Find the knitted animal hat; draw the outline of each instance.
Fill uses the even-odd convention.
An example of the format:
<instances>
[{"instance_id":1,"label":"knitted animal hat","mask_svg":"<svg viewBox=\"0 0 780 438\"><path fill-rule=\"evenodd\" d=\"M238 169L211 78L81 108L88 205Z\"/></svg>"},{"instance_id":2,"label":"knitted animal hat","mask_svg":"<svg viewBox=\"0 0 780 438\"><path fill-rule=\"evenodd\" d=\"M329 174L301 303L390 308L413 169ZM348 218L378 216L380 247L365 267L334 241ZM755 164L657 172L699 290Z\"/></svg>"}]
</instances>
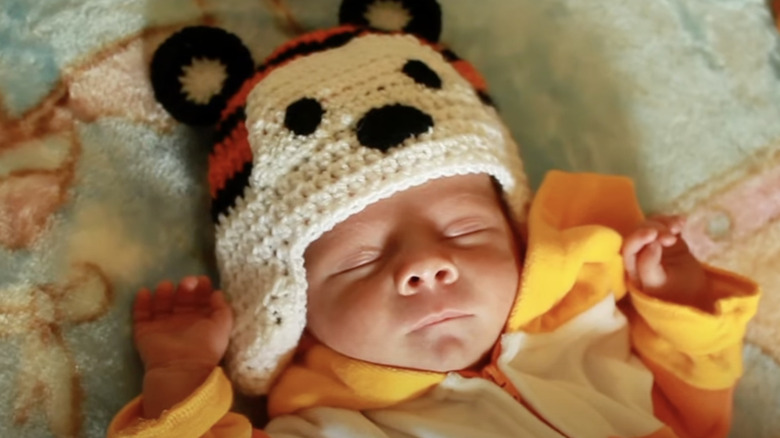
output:
<instances>
[{"instance_id":1,"label":"knitted animal hat","mask_svg":"<svg viewBox=\"0 0 780 438\"><path fill-rule=\"evenodd\" d=\"M230 377L244 394L265 394L274 378L291 357L306 325L306 279L303 254L308 245L335 225L378 200L435 178L483 172L496 178L516 219L524 222L529 192L516 146L492 105L483 80L470 65L437 44L441 26L440 8L434 0L374 1L345 0L340 7L340 27L306 34L277 49L264 63L255 69L249 53L238 38L222 30L208 27L186 28L167 39L154 54L151 75L157 99L178 120L191 124L216 124L217 139L208 163L213 216L216 226L216 253L222 287L232 304L236 320L226 360Z\"/></svg>"}]
</instances>

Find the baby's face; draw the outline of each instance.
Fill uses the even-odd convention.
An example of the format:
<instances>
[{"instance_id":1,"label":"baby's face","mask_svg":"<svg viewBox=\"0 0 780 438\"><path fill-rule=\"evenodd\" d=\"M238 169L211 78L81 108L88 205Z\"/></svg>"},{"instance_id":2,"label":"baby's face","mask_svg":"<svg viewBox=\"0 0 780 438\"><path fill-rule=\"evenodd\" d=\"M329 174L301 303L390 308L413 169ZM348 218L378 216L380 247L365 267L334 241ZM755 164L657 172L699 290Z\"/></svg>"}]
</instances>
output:
<instances>
[{"instance_id":1,"label":"baby's face","mask_svg":"<svg viewBox=\"0 0 780 438\"><path fill-rule=\"evenodd\" d=\"M339 224L310 245L305 254L308 288L308 329L319 340L334 350L350 357L385 365L437 371L448 371L466 368L479 361L494 344L501 332L517 292L519 279L519 256L513 233L491 179L486 175L467 175L438 179L396 194L373 204Z\"/></svg>"}]
</instances>

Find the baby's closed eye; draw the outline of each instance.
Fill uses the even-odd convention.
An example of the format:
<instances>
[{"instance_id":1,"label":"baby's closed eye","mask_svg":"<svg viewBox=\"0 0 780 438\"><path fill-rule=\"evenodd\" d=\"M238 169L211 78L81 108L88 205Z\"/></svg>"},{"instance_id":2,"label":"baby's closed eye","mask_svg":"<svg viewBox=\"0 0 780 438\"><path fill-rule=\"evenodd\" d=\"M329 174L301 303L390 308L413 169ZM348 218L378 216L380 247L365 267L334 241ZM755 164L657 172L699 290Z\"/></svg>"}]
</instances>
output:
<instances>
[{"instance_id":1,"label":"baby's closed eye","mask_svg":"<svg viewBox=\"0 0 780 438\"><path fill-rule=\"evenodd\" d=\"M496 228L491 221L481 218L467 218L465 219L458 220L450 224L444 229L443 234L445 238L455 240L459 242L466 242L481 238L483 235Z\"/></svg>"},{"instance_id":2,"label":"baby's closed eye","mask_svg":"<svg viewBox=\"0 0 780 438\"><path fill-rule=\"evenodd\" d=\"M341 258L340 262L336 266L334 270L334 275L337 275L353 271L370 265L379 259L381 255L381 251L378 249L371 249L367 248L365 249L360 249Z\"/></svg>"}]
</instances>

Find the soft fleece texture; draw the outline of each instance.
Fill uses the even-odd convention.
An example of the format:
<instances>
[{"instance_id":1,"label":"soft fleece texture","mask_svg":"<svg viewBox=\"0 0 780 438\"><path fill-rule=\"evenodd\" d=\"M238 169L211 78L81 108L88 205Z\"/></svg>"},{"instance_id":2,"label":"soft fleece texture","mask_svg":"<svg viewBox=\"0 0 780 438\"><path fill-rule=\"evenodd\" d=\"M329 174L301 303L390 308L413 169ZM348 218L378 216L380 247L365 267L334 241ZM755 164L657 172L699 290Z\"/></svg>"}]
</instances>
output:
<instances>
[{"instance_id":1,"label":"soft fleece texture","mask_svg":"<svg viewBox=\"0 0 780 438\"><path fill-rule=\"evenodd\" d=\"M154 102L148 80L148 60L159 42L180 26L202 23L222 26L242 37L259 61L297 28L269 5L284 3L297 24L306 29L329 27L336 23L338 0L288 0L283 2L184 0L63 0L40 2L5 0L0 13L0 350L0 437L100 437L118 409L139 392L141 369L131 345L129 307L137 287L189 274L214 273L205 176L207 133L176 125ZM733 437L777 437L780 433L780 347L774 342L780 330L780 274L775 267L780 255L780 66L777 32L764 0L630 2L613 0L487 1L443 0L443 41L479 68L522 150L534 185L549 168L625 174L634 177L646 211L684 211L692 216L687 234L695 251L707 261L757 279L766 291L744 349L746 373L737 390Z\"/></svg>"}]
</instances>

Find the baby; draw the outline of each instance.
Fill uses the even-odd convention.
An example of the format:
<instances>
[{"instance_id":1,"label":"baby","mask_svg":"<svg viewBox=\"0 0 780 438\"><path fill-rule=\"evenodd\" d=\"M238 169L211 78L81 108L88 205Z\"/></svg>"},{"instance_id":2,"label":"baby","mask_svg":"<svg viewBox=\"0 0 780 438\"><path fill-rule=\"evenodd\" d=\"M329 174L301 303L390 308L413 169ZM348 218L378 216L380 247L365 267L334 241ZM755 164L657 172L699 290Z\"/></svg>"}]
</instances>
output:
<instances>
[{"instance_id":1,"label":"baby","mask_svg":"<svg viewBox=\"0 0 780 438\"><path fill-rule=\"evenodd\" d=\"M639 210L630 181L621 177L551 172L531 199L516 146L490 103L483 81L466 62L434 44L440 28L435 2L401 2L412 15L400 32L378 32L352 18L349 0L342 7L342 27L305 36L277 50L225 106L210 166L218 267L226 297L204 277L191 277L138 292L133 311L135 343L145 366L143 393L114 417L108 436L199 437L719 437L728 435L733 388L741 372L741 347L746 325L757 305L758 288L752 281L698 263L683 240L684 217L660 216L645 220ZM231 410L233 386L248 394L268 394L270 421L262 431ZM224 356L229 379L219 366ZM357 17L369 16L364 5Z\"/></svg>"}]
</instances>

